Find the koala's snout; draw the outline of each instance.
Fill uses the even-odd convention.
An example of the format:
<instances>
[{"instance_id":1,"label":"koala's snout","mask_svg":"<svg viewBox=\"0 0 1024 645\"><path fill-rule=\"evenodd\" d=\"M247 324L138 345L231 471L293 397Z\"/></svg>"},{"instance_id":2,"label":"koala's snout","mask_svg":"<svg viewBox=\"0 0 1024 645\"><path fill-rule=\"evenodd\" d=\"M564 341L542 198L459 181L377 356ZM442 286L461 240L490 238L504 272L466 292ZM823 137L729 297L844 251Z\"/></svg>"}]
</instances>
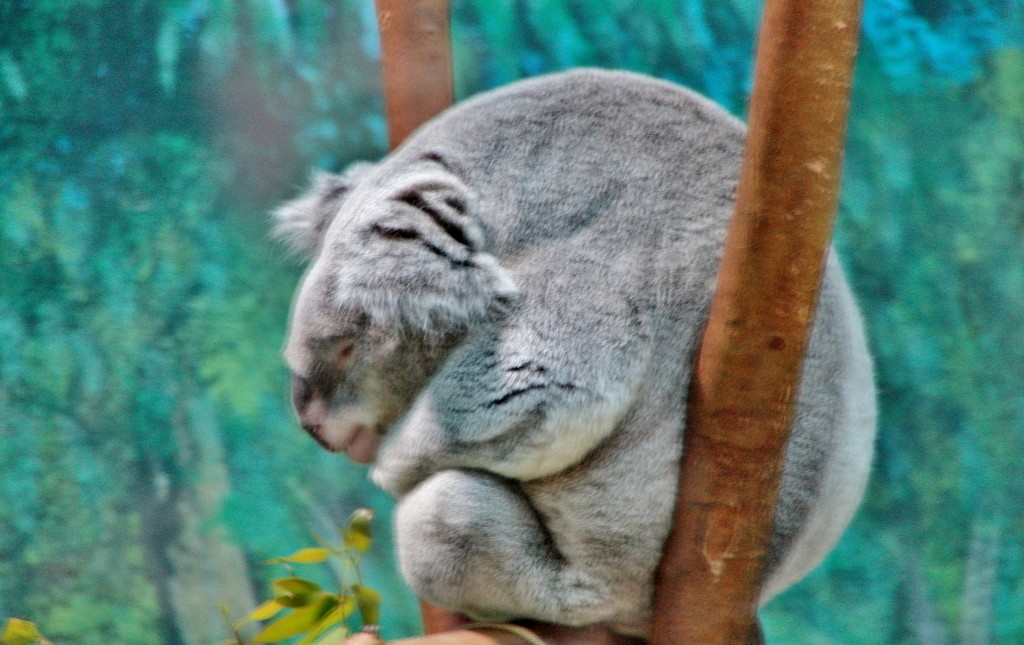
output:
<instances>
[{"instance_id":1,"label":"koala's snout","mask_svg":"<svg viewBox=\"0 0 1024 645\"><path fill-rule=\"evenodd\" d=\"M308 404L312 396L312 390L308 381L300 376L293 374L291 391L293 407L301 416L302 412Z\"/></svg>"},{"instance_id":2,"label":"koala's snout","mask_svg":"<svg viewBox=\"0 0 1024 645\"><path fill-rule=\"evenodd\" d=\"M351 460L361 464L371 463L375 457L383 431L374 414L363 407L352 405L331 409L320 385L294 373L292 379L292 402L302 428L307 431L316 442L331 452L346 452Z\"/></svg>"},{"instance_id":3,"label":"koala's snout","mask_svg":"<svg viewBox=\"0 0 1024 645\"><path fill-rule=\"evenodd\" d=\"M292 404L299 418L301 427L310 433L316 436L324 422L324 406L314 404L314 389L308 380L298 375L293 374L292 383Z\"/></svg>"}]
</instances>

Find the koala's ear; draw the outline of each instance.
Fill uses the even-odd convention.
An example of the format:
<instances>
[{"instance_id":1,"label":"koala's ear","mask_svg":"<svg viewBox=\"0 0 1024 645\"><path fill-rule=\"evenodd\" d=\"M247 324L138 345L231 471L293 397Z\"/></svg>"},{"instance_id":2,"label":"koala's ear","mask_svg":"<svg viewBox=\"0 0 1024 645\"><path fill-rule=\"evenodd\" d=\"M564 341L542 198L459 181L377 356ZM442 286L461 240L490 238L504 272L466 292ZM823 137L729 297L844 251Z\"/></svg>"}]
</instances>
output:
<instances>
[{"instance_id":1,"label":"koala's ear","mask_svg":"<svg viewBox=\"0 0 1024 645\"><path fill-rule=\"evenodd\" d=\"M360 233L365 243L360 246L370 260L366 265L337 266L338 292L359 300L358 308L369 313L371 318L423 332L444 331L471 324L501 313L516 305L520 293L511 275L489 251L487 233L479 217L477 195L463 181L446 169L430 166L405 173L381 197L380 207L361 213Z\"/></svg>"},{"instance_id":2,"label":"koala's ear","mask_svg":"<svg viewBox=\"0 0 1024 645\"><path fill-rule=\"evenodd\" d=\"M274 236L285 241L293 250L307 256L317 248L325 231L336 213L343 198L368 172L374 168L374 164L363 162L353 163L342 175L318 171L313 174L310 187L304 195L282 205L274 211L273 217L276 222Z\"/></svg>"}]
</instances>

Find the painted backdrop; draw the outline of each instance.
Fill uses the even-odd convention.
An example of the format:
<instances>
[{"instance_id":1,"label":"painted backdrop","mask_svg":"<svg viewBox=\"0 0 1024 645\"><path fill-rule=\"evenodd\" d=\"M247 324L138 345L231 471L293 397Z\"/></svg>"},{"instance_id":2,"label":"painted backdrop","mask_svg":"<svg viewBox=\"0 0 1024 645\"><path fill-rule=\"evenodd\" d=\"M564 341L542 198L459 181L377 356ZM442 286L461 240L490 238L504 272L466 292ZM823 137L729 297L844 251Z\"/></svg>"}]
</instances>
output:
<instances>
[{"instance_id":1,"label":"painted backdrop","mask_svg":"<svg viewBox=\"0 0 1024 645\"><path fill-rule=\"evenodd\" d=\"M59 645L209 645L224 637L218 604L238 615L254 606L277 571L261 562L313 543L360 505L374 506L386 530L389 502L368 484L365 471L320 450L296 427L288 405L288 376L279 357L289 301L301 267L267 239L267 211L300 188L311 166L337 170L353 159L379 157L385 142L374 17L370 0L6 0L0 3L0 616L31 618ZM1019 0L867 0L837 241L863 308L877 361L882 415L878 460L864 509L832 557L809 578L765 609L769 641L781 644L975 644L1024 642L1024 299L1024 4ZM759 4L752 0L454 0L454 38L459 96L531 75L585 64L643 71L691 86L743 115ZM387 531L379 530L367 581L385 593L384 636L408 636L418 627L413 603L396 578Z\"/></svg>"}]
</instances>

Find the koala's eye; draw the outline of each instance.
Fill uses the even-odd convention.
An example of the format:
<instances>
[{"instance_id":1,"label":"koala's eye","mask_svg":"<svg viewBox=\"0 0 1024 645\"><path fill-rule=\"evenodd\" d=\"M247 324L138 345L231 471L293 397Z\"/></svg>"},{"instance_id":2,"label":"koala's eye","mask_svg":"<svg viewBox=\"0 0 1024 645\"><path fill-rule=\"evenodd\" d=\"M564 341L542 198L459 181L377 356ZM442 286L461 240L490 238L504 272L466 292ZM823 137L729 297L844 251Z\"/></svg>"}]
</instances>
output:
<instances>
[{"instance_id":1,"label":"koala's eye","mask_svg":"<svg viewBox=\"0 0 1024 645\"><path fill-rule=\"evenodd\" d=\"M326 367L338 370L343 370L348 366L355 354L357 343L355 339L344 337L334 337L313 342L313 350L319 361Z\"/></svg>"},{"instance_id":2,"label":"koala's eye","mask_svg":"<svg viewBox=\"0 0 1024 645\"><path fill-rule=\"evenodd\" d=\"M343 370L351 360L354 355L356 347L356 342L351 339L342 339L337 341L333 349L333 362L336 367Z\"/></svg>"}]
</instances>

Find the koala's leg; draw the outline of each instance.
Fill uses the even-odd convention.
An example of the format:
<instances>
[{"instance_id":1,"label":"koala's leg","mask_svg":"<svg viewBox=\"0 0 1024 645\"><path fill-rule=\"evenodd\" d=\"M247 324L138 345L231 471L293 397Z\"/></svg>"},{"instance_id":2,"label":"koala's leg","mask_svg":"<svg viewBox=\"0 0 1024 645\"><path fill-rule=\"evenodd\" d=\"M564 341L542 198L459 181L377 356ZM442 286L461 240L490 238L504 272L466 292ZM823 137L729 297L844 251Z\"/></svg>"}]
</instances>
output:
<instances>
[{"instance_id":1,"label":"koala's leg","mask_svg":"<svg viewBox=\"0 0 1024 645\"><path fill-rule=\"evenodd\" d=\"M407 581L419 596L439 606L485 620L529 618L575 625L593 624L607 620L621 602L609 597L607 584L587 573L581 563L567 562L529 502L507 481L480 471L444 470L429 477L402 499L395 513L400 566Z\"/></svg>"}]
</instances>

